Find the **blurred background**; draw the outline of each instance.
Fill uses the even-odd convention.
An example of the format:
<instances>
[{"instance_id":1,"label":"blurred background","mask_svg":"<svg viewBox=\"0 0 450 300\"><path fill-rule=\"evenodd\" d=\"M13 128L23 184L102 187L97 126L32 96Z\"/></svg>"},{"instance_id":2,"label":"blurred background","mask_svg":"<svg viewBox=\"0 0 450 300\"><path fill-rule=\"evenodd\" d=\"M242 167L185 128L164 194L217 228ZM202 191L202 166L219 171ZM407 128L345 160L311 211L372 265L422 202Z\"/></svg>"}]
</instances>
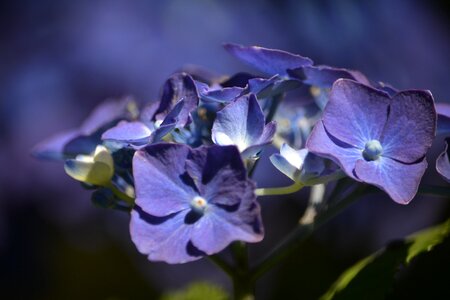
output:
<instances>
[{"instance_id":1,"label":"blurred background","mask_svg":"<svg viewBox=\"0 0 450 300\"><path fill-rule=\"evenodd\" d=\"M206 279L227 289L231 288L227 278L206 259L194 263L173 266L149 262L137 252L129 237L127 214L92 207L89 192L64 174L62 164L36 161L29 154L33 145L54 133L78 126L94 106L106 98L133 95L142 102L155 100L165 79L184 64L198 64L220 74L230 74L240 71L251 71L227 54L221 47L222 43L229 42L283 49L312 58L316 63L358 69L372 79L387 82L400 89L417 88L431 90L437 102L450 102L450 12L443 2L433 1L207 1L128 1L124 0L76 1L0 1L0 293L12 299L156 299L169 290L177 290L193 282ZM257 287L257 299L317 299L347 267L393 240L447 219L450 215L449 199L418 197L408 206L399 206L381 194L361 201L320 230L306 242L297 255L262 278ZM267 236L263 242L251 247L252 258L260 257L294 226L306 205L306 194L301 192L292 196L260 199ZM417 297L442 282L440 293L450 293L444 289L450 278L450 247L447 242L430 262L413 265L407 278L399 281L393 293L395 299ZM266 159L262 159L256 178L260 187L287 184ZM445 184L432 169L424 177L425 182L441 185ZM442 139L438 138L428 160L431 166L442 147ZM266 156L275 150L267 149Z\"/></svg>"}]
</instances>

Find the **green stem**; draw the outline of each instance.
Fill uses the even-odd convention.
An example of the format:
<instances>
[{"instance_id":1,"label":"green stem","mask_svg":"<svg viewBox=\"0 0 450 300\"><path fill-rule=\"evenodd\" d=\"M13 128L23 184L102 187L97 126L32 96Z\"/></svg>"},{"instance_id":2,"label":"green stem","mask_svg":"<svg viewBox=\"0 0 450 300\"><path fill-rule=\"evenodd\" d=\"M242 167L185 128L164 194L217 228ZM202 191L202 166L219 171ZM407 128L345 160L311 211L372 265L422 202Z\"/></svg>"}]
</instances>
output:
<instances>
[{"instance_id":1,"label":"green stem","mask_svg":"<svg viewBox=\"0 0 450 300\"><path fill-rule=\"evenodd\" d=\"M305 186L303 184L299 182L295 182L295 183L291 185L286 187L268 188L260 188L255 190L255 194L258 196L281 195L284 195L293 193L298 191Z\"/></svg>"},{"instance_id":2,"label":"green stem","mask_svg":"<svg viewBox=\"0 0 450 300\"><path fill-rule=\"evenodd\" d=\"M250 280L248 276L245 277L237 276L233 278L233 282L234 298L236 300L253 300L255 299L254 292L254 285L252 281Z\"/></svg>"},{"instance_id":3,"label":"green stem","mask_svg":"<svg viewBox=\"0 0 450 300\"><path fill-rule=\"evenodd\" d=\"M248 248L246 243L242 242L236 242L232 244L232 250L236 264L236 268L235 272L232 277L234 290L234 299L241 300L249 300L254 299L254 286L250 279L249 267L248 260Z\"/></svg>"},{"instance_id":4,"label":"green stem","mask_svg":"<svg viewBox=\"0 0 450 300\"><path fill-rule=\"evenodd\" d=\"M299 244L307 238L318 228L340 213L345 208L354 202L363 195L367 186L363 185L357 188L352 194L331 206L324 212L316 216L312 222L301 222L294 231L293 231L277 246L251 271L251 282L254 282L265 273L276 265L281 261L293 253L298 249Z\"/></svg>"},{"instance_id":5,"label":"green stem","mask_svg":"<svg viewBox=\"0 0 450 300\"><path fill-rule=\"evenodd\" d=\"M238 271L244 272L248 270L248 248L246 243L245 242L237 241L239 242L234 242L231 247L232 251L237 267Z\"/></svg>"},{"instance_id":6,"label":"green stem","mask_svg":"<svg viewBox=\"0 0 450 300\"><path fill-rule=\"evenodd\" d=\"M231 266L224 260L218 255L216 254L217 255L212 255L207 257L216 265L220 268L231 278L233 278L235 272L232 266Z\"/></svg>"}]
</instances>

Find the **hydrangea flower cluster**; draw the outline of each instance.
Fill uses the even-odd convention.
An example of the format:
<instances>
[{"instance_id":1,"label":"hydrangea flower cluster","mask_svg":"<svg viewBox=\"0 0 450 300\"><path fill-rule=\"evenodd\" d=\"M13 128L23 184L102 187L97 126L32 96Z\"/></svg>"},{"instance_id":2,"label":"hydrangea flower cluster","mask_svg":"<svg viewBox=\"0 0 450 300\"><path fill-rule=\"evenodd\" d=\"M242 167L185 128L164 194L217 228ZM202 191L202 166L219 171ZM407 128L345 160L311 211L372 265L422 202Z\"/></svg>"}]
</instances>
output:
<instances>
[{"instance_id":1,"label":"hydrangea flower cluster","mask_svg":"<svg viewBox=\"0 0 450 300\"><path fill-rule=\"evenodd\" d=\"M427 167L426 155L435 137L437 117L431 92L417 90L399 91L387 84L370 81L362 72L314 64L309 58L279 50L226 44L225 49L235 57L255 69L256 74L240 73L230 76L214 76L200 68L191 67L173 75L164 83L158 100L141 106L130 98L102 103L79 128L56 136L36 146L34 153L37 157L64 160L67 174L95 191L92 199L97 205L129 211L131 238L138 250L151 260L172 263L185 263L218 253L235 241L254 243L263 240L264 230L257 196L293 192L305 186L323 185L347 176L357 183L373 185L384 191L397 203L408 204L416 194L422 177ZM280 152L269 157L273 166L294 182L293 187L273 189L256 188L257 184L250 178L264 149L269 145L277 146ZM447 147L437 161L437 169L445 178L450 179L448 138ZM443 133L449 133L450 116L448 106L441 106L439 123ZM296 88L297 93L288 93Z\"/></svg>"}]
</instances>

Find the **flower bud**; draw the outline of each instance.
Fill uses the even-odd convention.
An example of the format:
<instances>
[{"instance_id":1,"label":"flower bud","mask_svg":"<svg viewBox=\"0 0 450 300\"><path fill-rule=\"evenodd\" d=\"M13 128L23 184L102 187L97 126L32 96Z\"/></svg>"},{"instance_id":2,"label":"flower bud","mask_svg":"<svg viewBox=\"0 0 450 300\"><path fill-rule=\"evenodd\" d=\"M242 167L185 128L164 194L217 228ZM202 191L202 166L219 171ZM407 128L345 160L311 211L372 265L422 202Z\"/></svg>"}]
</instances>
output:
<instances>
[{"instance_id":1,"label":"flower bud","mask_svg":"<svg viewBox=\"0 0 450 300\"><path fill-rule=\"evenodd\" d=\"M70 159L65 162L64 168L67 174L73 178L79 181L95 185L103 186L109 183L114 173L114 165L112 156L108 149L101 145L98 145L94 153L90 155L77 155L75 159Z\"/></svg>"}]
</instances>

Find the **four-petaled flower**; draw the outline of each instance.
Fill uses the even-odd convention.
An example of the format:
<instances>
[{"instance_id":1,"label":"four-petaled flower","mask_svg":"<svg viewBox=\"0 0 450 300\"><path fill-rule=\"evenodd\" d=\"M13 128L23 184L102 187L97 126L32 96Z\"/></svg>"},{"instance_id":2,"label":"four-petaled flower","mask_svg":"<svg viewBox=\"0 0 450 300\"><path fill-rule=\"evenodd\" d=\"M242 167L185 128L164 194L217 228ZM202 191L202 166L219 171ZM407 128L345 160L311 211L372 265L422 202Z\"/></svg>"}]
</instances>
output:
<instances>
[{"instance_id":1,"label":"four-petaled flower","mask_svg":"<svg viewBox=\"0 0 450 300\"><path fill-rule=\"evenodd\" d=\"M212 128L212 139L216 145L236 145L242 153L244 157L249 157L255 155L261 150L262 146L271 142L276 130L276 124L272 121L265 125L265 117L254 94L250 94L250 96L244 96L227 105L227 106L217 113L217 116Z\"/></svg>"},{"instance_id":2,"label":"four-petaled flower","mask_svg":"<svg viewBox=\"0 0 450 300\"><path fill-rule=\"evenodd\" d=\"M136 152L133 161L133 169L136 191L136 205L131 215L130 232L133 241L141 253L148 255L149 260L173 263L183 263L199 259L205 255L217 254L233 241L257 242L262 240L264 234L259 209L254 192L255 184L247 178L247 173L236 146L212 146L193 149L185 145L161 143L149 146Z\"/></svg>"},{"instance_id":3,"label":"four-petaled flower","mask_svg":"<svg viewBox=\"0 0 450 300\"><path fill-rule=\"evenodd\" d=\"M416 194L420 180L427 166L425 155L434 138L436 130L436 113L432 96L428 91L402 91L392 97L381 91L350 80L340 79L333 85L330 95L330 99L323 112L322 120L317 123L307 142L307 147L311 152L331 159L340 165L347 175L359 181L375 185L387 192L394 201L406 205Z\"/></svg>"}]
</instances>

